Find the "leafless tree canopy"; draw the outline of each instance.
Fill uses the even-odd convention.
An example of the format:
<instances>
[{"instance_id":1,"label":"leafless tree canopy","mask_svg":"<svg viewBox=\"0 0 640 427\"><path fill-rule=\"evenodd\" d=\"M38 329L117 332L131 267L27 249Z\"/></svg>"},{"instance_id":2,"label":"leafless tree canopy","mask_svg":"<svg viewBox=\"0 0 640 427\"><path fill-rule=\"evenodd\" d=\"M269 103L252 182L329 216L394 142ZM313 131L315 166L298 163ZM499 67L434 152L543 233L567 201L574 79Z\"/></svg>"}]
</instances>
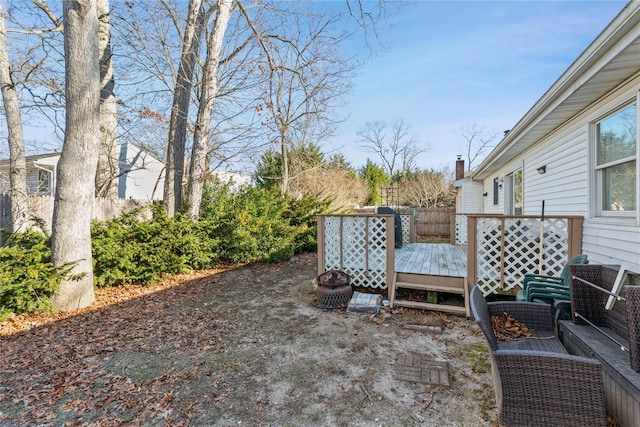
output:
<instances>
[{"instance_id":1,"label":"leafless tree canopy","mask_svg":"<svg viewBox=\"0 0 640 427\"><path fill-rule=\"evenodd\" d=\"M465 141L464 150L465 148L466 166L466 170L472 170L476 163L481 162L494 146L499 134L500 133L488 131L486 127L475 124L461 128L459 133Z\"/></svg>"},{"instance_id":2,"label":"leafless tree canopy","mask_svg":"<svg viewBox=\"0 0 640 427\"><path fill-rule=\"evenodd\" d=\"M397 185L400 190L402 203L411 206L428 207L451 206L455 204L455 190L452 185L453 179L453 174L447 167L440 170L425 170L417 172L409 177L404 177L399 181Z\"/></svg>"},{"instance_id":3,"label":"leafless tree canopy","mask_svg":"<svg viewBox=\"0 0 640 427\"><path fill-rule=\"evenodd\" d=\"M430 146L424 144L420 144L420 139L416 135L412 133L409 125L402 120L397 120L390 124L390 125L383 121L379 121L367 122L365 125L357 134L364 149L372 153L376 154L380 161L381 165L389 176L393 176L399 173L403 173L410 172L416 169L416 160L419 155L428 151Z\"/></svg>"}]
</instances>

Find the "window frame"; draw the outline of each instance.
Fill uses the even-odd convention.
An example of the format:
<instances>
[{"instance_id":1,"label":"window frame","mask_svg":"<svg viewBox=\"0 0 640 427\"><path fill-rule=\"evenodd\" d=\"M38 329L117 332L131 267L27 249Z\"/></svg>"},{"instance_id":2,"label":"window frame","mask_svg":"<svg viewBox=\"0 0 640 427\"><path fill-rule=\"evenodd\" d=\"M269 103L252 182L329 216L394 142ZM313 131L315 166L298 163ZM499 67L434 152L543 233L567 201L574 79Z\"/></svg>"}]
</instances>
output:
<instances>
[{"instance_id":1,"label":"window frame","mask_svg":"<svg viewBox=\"0 0 640 427\"><path fill-rule=\"evenodd\" d=\"M640 91L633 98L619 104L615 107L593 121L590 125L592 160L592 177L594 185L591 192L594 197L592 202L593 216L597 218L604 218L635 219L639 224L640 202L640 109ZM599 143L599 125L619 112L635 104L636 108L636 138L635 155L611 161L598 165ZM613 167L629 163L635 161L635 210L611 210L603 208L604 190L603 176L605 171Z\"/></svg>"},{"instance_id":2,"label":"window frame","mask_svg":"<svg viewBox=\"0 0 640 427\"><path fill-rule=\"evenodd\" d=\"M503 185L504 191L504 211L505 215L516 216L524 215L524 167L520 165L504 176L504 181ZM520 174L521 199L520 212L516 213L516 174Z\"/></svg>"}]
</instances>

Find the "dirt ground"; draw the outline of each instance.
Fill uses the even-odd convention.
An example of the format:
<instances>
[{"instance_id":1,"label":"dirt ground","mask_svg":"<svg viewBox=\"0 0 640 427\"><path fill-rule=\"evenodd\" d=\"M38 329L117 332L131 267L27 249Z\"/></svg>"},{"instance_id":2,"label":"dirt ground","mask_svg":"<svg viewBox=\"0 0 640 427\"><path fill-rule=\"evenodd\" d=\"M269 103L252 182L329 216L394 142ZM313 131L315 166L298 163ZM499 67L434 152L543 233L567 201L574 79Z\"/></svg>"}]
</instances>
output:
<instances>
[{"instance_id":1,"label":"dirt ground","mask_svg":"<svg viewBox=\"0 0 640 427\"><path fill-rule=\"evenodd\" d=\"M133 286L98 291L96 306L75 313L16 317L0 324L0 426L300 426L493 426L496 414L487 348L476 324L462 317L415 310L382 310L376 317L347 313L343 310L323 310L313 306L316 254L298 256L288 263L255 265L194 274L168 280L151 288ZM399 356L408 354L447 363L449 386L407 381L397 376ZM442 334L424 331L414 325L443 325Z\"/></svg>"}]
</instances>

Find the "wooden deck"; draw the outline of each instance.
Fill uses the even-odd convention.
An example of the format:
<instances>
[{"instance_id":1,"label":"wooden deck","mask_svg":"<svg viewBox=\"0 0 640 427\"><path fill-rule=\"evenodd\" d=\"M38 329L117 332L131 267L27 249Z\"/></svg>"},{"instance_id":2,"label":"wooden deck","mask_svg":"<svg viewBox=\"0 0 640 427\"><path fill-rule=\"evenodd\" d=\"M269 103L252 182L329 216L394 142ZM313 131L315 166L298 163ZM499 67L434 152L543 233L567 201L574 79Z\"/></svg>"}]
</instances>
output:
<instances>
[{"instance_id":1,"label":"wooden deck","mask_svg":"<svg viewBox=\"0 0 640 427\"><path fill-rule=\"evenodd\" d=\"M466 247L448 244L431 243L409 243L395 250L395 271L398 273L409 273L422 275L456 277L466 277L467 273L467 258Z\"/></svg>"},{"instance_id":2,"label":"wooden deck","mask_svg":"<svg viewBox=\"0 0 640 427\"><path fill-rule=\"evenodd\" d=\"M388 294L392 305L431 310L444 311L469 316L467 274L467 258L466 247L446 244L410 243L395 250L394 256L395 276L392 288ZM396 291L403 288L429 292L461 295L464 301L463 305L456 305L448 303L443 304L426 302L426 292L424 302L396 299Z\"/></svg>"}]
</instances>

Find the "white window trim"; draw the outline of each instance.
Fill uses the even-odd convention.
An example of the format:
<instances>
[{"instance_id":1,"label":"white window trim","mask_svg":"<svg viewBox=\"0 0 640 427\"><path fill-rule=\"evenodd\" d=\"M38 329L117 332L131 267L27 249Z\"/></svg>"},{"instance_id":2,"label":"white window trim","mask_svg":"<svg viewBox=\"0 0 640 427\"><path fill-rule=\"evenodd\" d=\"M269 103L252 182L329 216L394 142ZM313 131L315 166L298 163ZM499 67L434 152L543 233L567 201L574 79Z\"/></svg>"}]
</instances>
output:
<instances>
[{"instance_id":1,"label":"white window trim","mask_svg":"<svg viewBox=\"0 0 640 427\"><path fill-rule=\"evenodd\" d=\"M637 107L636 126L636 207L635 211L607 211L602 209L602 194L599 170L617 164L626 162L634 158L632 157L618 160L601 165L597 165L597 152L598 148L597 129L597 125L603 120L630 105L634 103L634 99L629 99L606 112L589 123L590 169L590 175L591 183L590 188L591 200L590 207L591 211L590 218L610 222L609 220L618 223L628 223L629 220L634 220L635 225L640 225L640 91L635 94L635 102Z\"/></svg>"},{"instance_id":2,"label":"white window trim","mask_svg":"<svg viewBox=\"0 0 640 427\"><path fill-rule=\"evenodd\" d=\"M513 178L509 179L508 177L512 176L519 170L521 170L522 178L522 211L521 215L525 215L525 205L524 201L525 197L525 187L524 164L524 160L508 170L502 177L503 179L502 191L503 195L503 213L506 215L515 215L515 213L506 211L509 208L515 212L513 192ZM507 196L507 189L511 194Z\"/></svg>"}]
</instances>

